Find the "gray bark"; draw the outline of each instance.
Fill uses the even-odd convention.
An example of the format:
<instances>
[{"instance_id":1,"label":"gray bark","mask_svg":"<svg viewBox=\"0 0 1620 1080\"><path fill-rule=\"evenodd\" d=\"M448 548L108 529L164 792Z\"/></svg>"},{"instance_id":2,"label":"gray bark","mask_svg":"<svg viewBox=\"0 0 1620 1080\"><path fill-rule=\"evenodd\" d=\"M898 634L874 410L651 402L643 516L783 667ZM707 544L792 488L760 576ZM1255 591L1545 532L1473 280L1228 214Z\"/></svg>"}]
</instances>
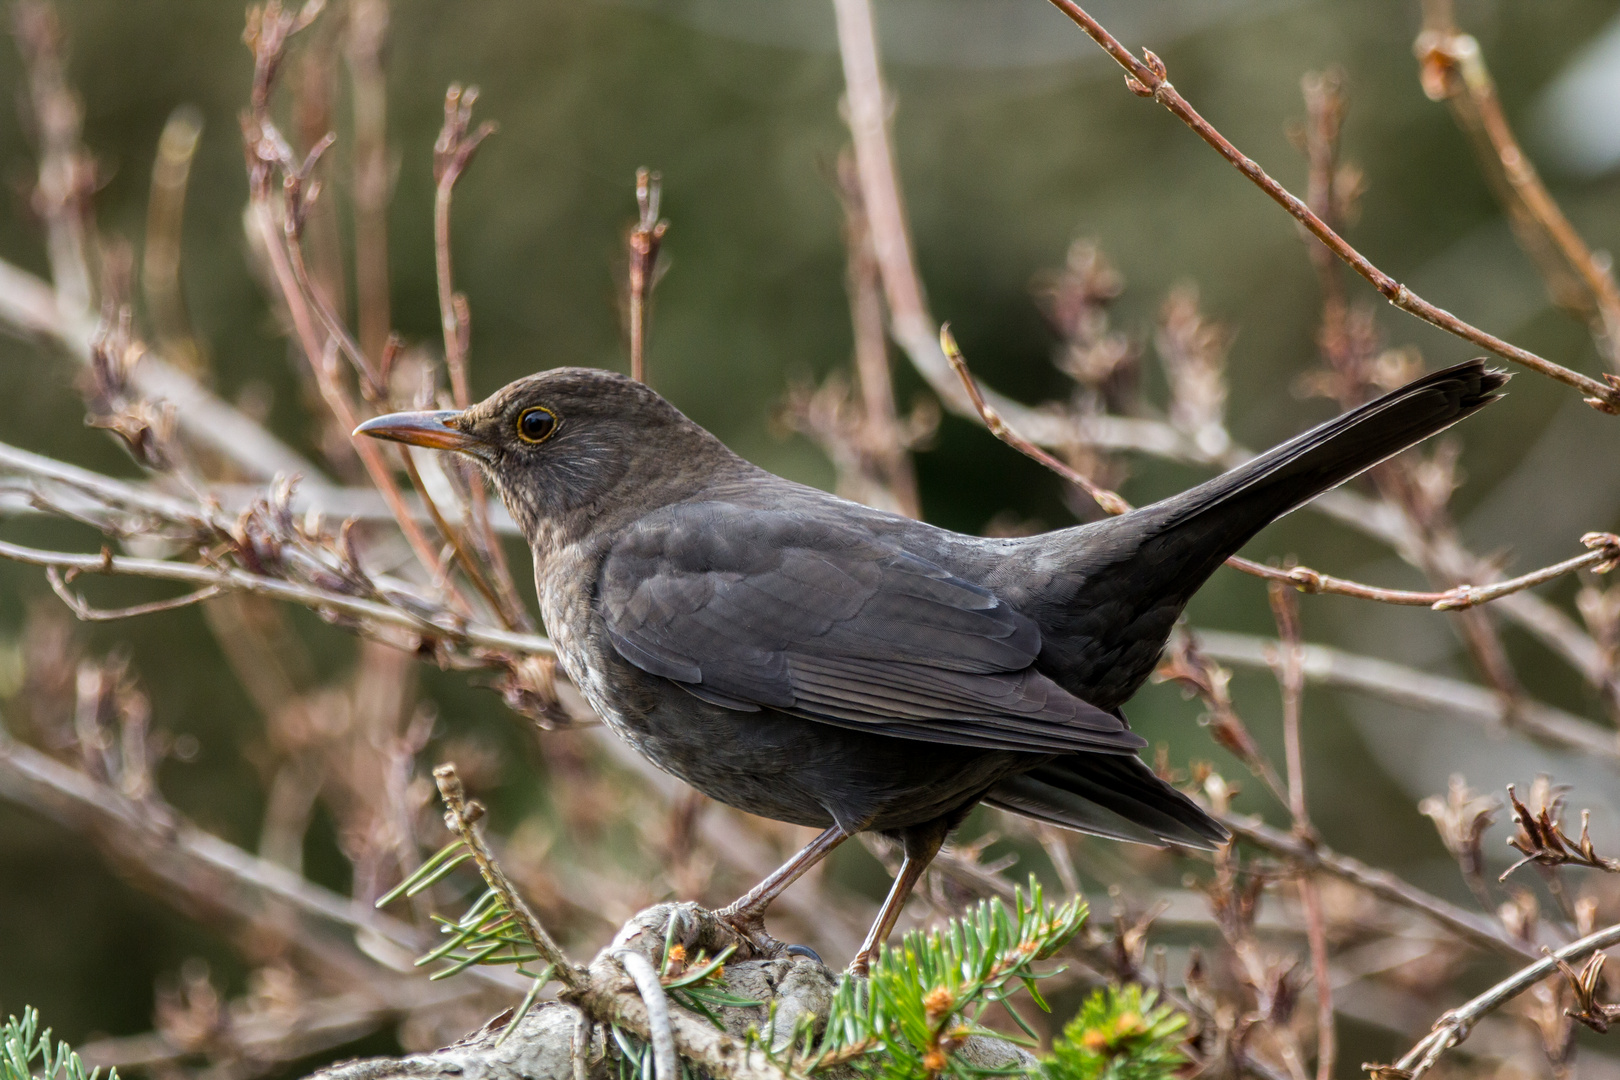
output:
<instances>
[{"instance_id":1,"label":"gray bark","mask_svg":"<svg viewBox=\"0 0 1620 1080\"><path fill-rule=\"evenodd\" d=\"M604 1080L617 1077L619 1050L614 1039L578 1005L562 1001L538 1003L504 1039L510 1013L497 1016L478 1031L443 1049L394 1058L371 1058L336 1064L312 1075L308 1080ZM775 1004L775 1049L785 1047L802 1016L812 1016L818 1029L826 1019L839 976L813 957L794 956L727 963L723 979L730 993L762 1004L721 1010L725 1032L739 1039L752 1030L765 1030ZM649 908L625 926L589 967L594 982L628 981L612 958L613 951L627 948L642 953L657 964L670 918L681 920L675 938L692 951L701 948L712 954L735 940L727 927L693 904ZM957 1051L957 1055L982 1068L1031 1067L1035 1059L1021 1048L1003 1040L975 1037ZM709 1022L671 1004L676 1027Z\"/></svg>"}]
</instances>

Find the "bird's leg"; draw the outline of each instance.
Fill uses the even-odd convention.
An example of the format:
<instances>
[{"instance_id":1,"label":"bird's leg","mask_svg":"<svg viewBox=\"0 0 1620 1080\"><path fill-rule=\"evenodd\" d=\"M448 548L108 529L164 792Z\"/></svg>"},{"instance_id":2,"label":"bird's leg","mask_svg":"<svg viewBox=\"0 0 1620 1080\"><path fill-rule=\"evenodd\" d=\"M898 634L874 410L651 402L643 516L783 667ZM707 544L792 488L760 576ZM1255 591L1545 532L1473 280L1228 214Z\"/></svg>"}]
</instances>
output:
<instances>
[{"instance_id":1,"label":"bird's leg","mask_svg":"<svg viewBox=\"0 0 1620 1080\"><path fill-rule=\"evenodd\" d=\"M942 818L935 821L907 828L900 833L904 855L900 870L859 952L851 962L850 973L862 977L867 975L871 961L877 956L894 927L909 896L942 845L957 820L953 818Z\"/></svg>"},{"instance_id":2,"label":"bird's leg","mask_svg":"<svg viewBox=\"0 0 1620 1080\"><path fill-rule=\"evenodd\" d=\"M728 924L753 945L763 955L773 955L781 945L766 932L763 917L765 911L778 895L851 835L835 824L822 832L789 860L735 902L715 912L716 917Z\"/></svg>"}]
</instances>

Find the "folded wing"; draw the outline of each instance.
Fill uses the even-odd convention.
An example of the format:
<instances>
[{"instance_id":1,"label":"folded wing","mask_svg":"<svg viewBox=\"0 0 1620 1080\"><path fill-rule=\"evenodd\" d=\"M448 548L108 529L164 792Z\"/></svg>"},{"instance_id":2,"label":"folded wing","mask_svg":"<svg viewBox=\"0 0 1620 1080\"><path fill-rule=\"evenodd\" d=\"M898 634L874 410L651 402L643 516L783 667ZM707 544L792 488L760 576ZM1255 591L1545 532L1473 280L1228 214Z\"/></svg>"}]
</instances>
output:
<instances>
[{"instance_id":1,"label":"folded wing","mask_svg":"<svg viewBox=\"0 0 1620 1080\"><path fill-rule=\"evenodd\" d=\"M649 515L618 539L604 560L599 589L600 610L613 646L625 660L643 670L670 679L704 700L742 712L770 708L837 725L944 743L1031 752L1129 752L1144 744L1115 716L1074 697L1031 666L1042 648L1039 627L988 590L855 530L794 514L713 502L677 505Z\"/></svg>"}]
</instances>

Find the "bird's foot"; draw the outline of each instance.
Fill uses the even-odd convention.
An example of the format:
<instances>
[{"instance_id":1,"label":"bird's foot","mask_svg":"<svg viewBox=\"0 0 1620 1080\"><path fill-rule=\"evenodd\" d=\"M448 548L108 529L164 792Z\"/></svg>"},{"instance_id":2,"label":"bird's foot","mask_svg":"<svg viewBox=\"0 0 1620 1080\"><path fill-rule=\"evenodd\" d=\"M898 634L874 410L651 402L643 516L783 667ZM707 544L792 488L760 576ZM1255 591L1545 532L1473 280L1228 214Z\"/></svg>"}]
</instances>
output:
<instances>
[{"instance_id":1,"label":"bird's foot","mask_svg":"<svg viewBox=\"0 0 1620 1080\"><path fill-rule=\"evenodd\" d=\"M739 936L750 955L742 958L773 959L784 954L790 947L774 938L765 928L763 910L732 905L714 912L715 918Z\"/></svg>"}]
</instances>

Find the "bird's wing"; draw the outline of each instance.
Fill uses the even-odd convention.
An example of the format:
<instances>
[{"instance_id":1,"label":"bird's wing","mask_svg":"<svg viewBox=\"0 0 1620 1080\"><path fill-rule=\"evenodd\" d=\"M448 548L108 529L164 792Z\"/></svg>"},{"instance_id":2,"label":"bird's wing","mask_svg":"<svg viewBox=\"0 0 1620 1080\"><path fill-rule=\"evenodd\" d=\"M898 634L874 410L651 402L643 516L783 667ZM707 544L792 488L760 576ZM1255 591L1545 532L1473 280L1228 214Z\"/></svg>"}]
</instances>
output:
<instances>
[{"instance_id":1,"label":"bird's wing","mask_svg":"<svg viewBox=\"0 0 1620 1080\"><path fill-rule=\"evenodd\" d=\"M1034 752L1129 751L1145 744L1120 719L1071 695L1031 666L1042 646L1037 625L982 587L954 576L935 564L843 526L796 514L708 502L667 507L645 517L616 540L601 566L598 601L610 640L620 656L641 670L670 679L700 698L734 710L776 709L824 722L937 742Z\"/></svg>"}]
</instances>

